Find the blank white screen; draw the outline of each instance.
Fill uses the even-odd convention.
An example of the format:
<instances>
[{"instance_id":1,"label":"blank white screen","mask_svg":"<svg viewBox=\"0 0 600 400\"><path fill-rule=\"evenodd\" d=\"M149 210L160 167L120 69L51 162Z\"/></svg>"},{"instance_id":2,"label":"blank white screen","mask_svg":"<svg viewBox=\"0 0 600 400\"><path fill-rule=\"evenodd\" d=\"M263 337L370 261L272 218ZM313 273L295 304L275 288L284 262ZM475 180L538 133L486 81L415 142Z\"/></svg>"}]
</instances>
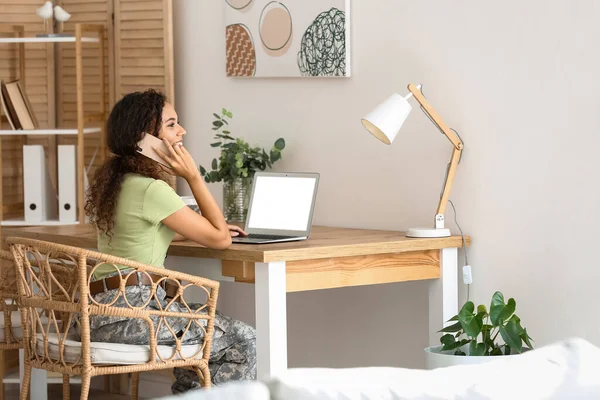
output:
<instances>
[{"instance_id":1,"label":"blank white screen","mask_svg":"<svg viewBox=\"0 0 600 400\"><path fill-rule=\"evenodd\" d=\"M316 182L316 178L294 177L280 177L256 176L253 201L249 219L248 228L263 229L274 229L304 231L308 226L312 201Z\"/></svg>"}]
</instances>

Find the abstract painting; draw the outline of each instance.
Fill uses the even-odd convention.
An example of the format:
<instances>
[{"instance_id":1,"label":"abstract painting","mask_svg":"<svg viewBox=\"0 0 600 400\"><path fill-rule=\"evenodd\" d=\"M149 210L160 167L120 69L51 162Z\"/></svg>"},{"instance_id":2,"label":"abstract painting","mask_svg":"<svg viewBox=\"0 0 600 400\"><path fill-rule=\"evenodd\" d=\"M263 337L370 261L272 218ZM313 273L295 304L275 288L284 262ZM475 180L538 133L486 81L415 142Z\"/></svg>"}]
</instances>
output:
<instances>
[{"instance_id":1,"label":"abstract painting","mask_svg":"<svg viewBox=\"0 0 600 400\"><path fill-rule=\"evenodd\" d=\"M226 75L232 77L350 77L350 0L224 0L225 6L226 60Z\"/></svg>"}]
</instances>

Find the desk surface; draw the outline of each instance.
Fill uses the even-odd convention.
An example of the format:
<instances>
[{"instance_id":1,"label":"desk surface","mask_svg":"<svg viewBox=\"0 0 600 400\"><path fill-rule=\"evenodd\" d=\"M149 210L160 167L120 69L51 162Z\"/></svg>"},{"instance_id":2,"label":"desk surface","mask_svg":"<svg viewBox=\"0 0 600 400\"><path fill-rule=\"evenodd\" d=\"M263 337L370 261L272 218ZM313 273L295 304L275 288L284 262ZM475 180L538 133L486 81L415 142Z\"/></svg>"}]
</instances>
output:
<instances>
[{"instance_id":1,"label":"desk surface","mask_svg":"<svg viewBox=\"0 0 600 400\"><path fill-rule=\"evenodd\" d=\"M302 241L256 245L240 244L233 244L226 250L221 251L209 249L190 241L173 242L168 251L168 255L228 260L263 262L309 260L336 257L344 257L441 249L446 248L462 247L462 239L459 235L443 238L406 238L403 232L392 231L314 226L309 239ZM21 228L3 228L3 238L16 236L47 241L84 248L95 248L97 244L95 231L91 225L44 226ZM466 244L470 245L470 237L465 236Z\"/></svg>"}]
</instances>

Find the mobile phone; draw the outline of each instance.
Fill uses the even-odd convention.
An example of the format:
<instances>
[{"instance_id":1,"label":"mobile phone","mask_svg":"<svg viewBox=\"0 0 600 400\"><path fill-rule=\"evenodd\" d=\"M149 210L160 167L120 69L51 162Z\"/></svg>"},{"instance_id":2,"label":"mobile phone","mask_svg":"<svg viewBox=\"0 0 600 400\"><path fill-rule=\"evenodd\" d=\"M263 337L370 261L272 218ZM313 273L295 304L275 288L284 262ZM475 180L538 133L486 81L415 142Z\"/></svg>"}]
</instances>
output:
<instances>
[{"instance_id":1,"label":"mobile phone","mask_svg":"<svg viewBox=\"0 0 600 400\"><path fill-rule=\"evenodd\" d=\"M163 141L152 135L147 133L145 133L142 139L138 144L138 148L137 151L141 154L169 168L170 167L156 152L153 148L154 147L160 150L165 154L170 155L169 151L165 145Z\"/></svg>"}]
</instances>

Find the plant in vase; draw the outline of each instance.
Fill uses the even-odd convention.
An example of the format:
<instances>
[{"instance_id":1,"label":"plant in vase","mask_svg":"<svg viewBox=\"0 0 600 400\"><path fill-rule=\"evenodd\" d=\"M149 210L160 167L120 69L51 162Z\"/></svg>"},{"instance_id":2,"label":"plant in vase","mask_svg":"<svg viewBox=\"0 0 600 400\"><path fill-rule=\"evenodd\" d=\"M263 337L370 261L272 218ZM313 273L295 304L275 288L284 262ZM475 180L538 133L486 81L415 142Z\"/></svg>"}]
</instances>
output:
<instances>
[{"instance_id":1,"label":"plant in vase","mask_svg":"<svg viewBox=\"0 0 600 400\"><path fill-rule=\"evenodd\" d=\"M456 322L438 331L445 334L440 338L441 346L430 347L426 349L429 367L434 367L484 362L493 358L479 356L505 356L519 354L533 348L532 339L522 325L519 317L515 314L516 302L512 297L506 303L503 294L497 290L492 296L489 313L485 305L479 305L476 309L473 302L467 301L462 307L458 314L449 320Z\"/></svg>"},{"instance_id":2,"label":"plant in vase","mask_svg":"<svg viewBox=\"0 0 600 400\"><path fill-rule=\"evenodd\" d=\"M263 148L250 146L244 139L234 137L229 129L229 122L232 118L231 112L223 108L220 115L213 113L215 118L212 124L212 129L215 133L215 142L211 143L211 147L221 147L220 157L212 160L210 172L200 164L199 171L207 183L223 182L223 207L224 215L227 221L244 221L247 214L250 191L255 171L263 171L272 167L275 162L281 159L281 153L285 146L285 140L281 138L277 139L268 154Z\"/></svg>"}]
</instances>

